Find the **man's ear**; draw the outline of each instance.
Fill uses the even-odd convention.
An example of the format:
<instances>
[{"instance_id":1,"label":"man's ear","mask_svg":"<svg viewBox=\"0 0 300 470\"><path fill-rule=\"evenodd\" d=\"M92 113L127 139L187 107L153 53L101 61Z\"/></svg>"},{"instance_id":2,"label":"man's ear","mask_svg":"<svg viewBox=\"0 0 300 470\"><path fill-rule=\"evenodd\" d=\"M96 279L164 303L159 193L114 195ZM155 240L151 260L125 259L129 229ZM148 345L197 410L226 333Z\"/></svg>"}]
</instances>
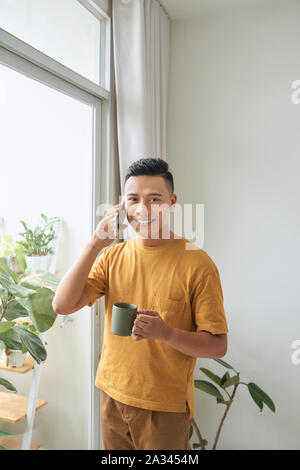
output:
<instances>
[{"instance_id":1,"label":"man's ear","mask_svg":"<svg viewBox=\"0 0 300 470\"><path fill-rule=\"evenodd\" d=\"M171 196L171 202L170 211L174 211L177 199L177 198L176 194L173 194L172 198Z\"/></svg>"}]
</instances>

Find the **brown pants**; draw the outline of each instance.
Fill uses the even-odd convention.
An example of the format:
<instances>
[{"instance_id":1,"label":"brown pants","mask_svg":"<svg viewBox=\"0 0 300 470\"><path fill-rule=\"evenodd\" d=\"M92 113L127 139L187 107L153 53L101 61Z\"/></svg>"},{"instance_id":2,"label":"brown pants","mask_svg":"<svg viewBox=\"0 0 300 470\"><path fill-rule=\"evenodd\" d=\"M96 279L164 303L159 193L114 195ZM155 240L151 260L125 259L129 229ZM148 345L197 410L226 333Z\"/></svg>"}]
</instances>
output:
<instances>
[{"instance_id":1,"label":"brown pants","mask_svg":"<svg viewBox=\"0 0 300 470\"><path fill-rule=\"evenodd\" d=\"M186 402L186 412L175 412L153 411L124 404L112 398L102 390L100 390L100 411L102 435L105 450L187 450L189 442L190 419L189 414L189 408Z\"/></svg>"}]
</instances>

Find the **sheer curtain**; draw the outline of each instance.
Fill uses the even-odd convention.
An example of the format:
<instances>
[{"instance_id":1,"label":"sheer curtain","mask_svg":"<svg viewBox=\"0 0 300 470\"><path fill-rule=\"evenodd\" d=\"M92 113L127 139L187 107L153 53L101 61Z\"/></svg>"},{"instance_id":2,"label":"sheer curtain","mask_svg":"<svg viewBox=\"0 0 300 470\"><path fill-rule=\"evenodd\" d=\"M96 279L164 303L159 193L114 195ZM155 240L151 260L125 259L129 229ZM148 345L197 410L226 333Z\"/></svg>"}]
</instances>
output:
<instances>
[{"instance_id":1,"label":"sheer curtain","mask_svg":"<svg viewBox=\"0 0 300 470\"><path fill-rule=\"evenodd\" d=\"M169 49L170 21L167 15L157 0L112 0L113 38L113 48L116 100L116 113L120 179L120 185L123 192L125 174L129 165L134 161L142 157L158 157L166 159L166 133ZM124 238L130 238L133 234L131 228L123 232Z\"/></svg>"}]
</instances>

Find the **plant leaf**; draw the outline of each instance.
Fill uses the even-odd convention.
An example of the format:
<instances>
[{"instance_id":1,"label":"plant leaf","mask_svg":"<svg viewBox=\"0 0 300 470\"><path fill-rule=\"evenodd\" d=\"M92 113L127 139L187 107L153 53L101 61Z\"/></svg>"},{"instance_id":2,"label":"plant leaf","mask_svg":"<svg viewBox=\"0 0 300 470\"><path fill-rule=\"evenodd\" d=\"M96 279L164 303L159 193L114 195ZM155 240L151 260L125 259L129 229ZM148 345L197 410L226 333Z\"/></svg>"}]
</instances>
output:
<instances>
[{"instance_id":1,"label":"plant leaf","mask_svg":"<svg viewBox=\"0 0 300 470\"><path fill-rule=\"evenodd\" d=\"M201 371L205 374L218 385L221 385L221 378L209 370L205 368L200 368Z\"/></svg>"},{"instance_id":2,"label":"plant leaf","mask_svg":"<svg viewBox=\"0 0 300 470\"><path fill-rule=\"evenodd\" d=\"M212 359L214 360L226 368L234 370L238 375L240 373L238 372L230 365L224 361L223 361L220 359Z\"/></svg>"},{"instance_id":3,"label":"plant leaf","mask_svg":"<svg viewBox=\"0 0 300 470\"><path fill-rule=\"evenodd\" d=\"M47 330L52 326L56 319L57 315L54 311L52 305L53 298L55 293L49 288L41 287L32 295L28 299L30 306L30 311L29 315L35 327L38 331L43 332Z\"/></svg>"},{"instance_id":4,"label":"plant leaf","mask_svg":"<svg viewBox=\"0 0 300 470\"><path fill-rule=\"evenodd\" d=\"M222 389L223 387L224 389L230 386L237 384L239 381L239 375L235 375L237 376L234 376L225 381L222 385Z\"/></svg>"},{"instance_id":5,"label":"plant leaf","mask_svg":"<svg viewBox=\"0 0 300 470\"><path fill-rule=\"evenodd\" d=\"M194 380L194 384L196 388L214 396L217 398L218 398L223 401L224 401L224 399L222 395L219 391L214 385L209 382L201 380Z\"/></svg>"},{"instance_id":6,"label":"plant leaf","mask_svg":"<svg viewBox=\"0 0 300 470\"><path fill-rule=\"evenodd\" d=\"M29 315L27 310L18 302L14 298L7 306L4 317L6 320L10 321L20 317L26 317Z\"/></svg>"},{"instance_id":7,"label":"plant leaf","mask_svg":"<svg viewBox=\"0 0 300 470\"><path fill-rule=\"evenodd\" d=\"M57 315L54 311L52 305L52 301L54 296L54 292L50 289L41 287L37 290L33 292L35 293L26 298L17 298L18 302L28 311L28 314L33 323L34 327L40 332L43 332L49 329L53 324L56 319Z\"/></svg>"},{"instance_id":8,"label":"plant leaf","mask_svg":"<svg viewBox=\"0 0 300 470\"><path fill-rule=\"evenodd\" d=\"M11 349L15 349L19 350L22 349L22 344L19 337L18 336L15 331L14 328L10 328L9 330L4 333L1 333L0 336L1 339L4 343L7 348ZM15 327L15 322L13 322L13 323Z\"/></svg>"},{"instance_id":9,"label":"plant leaf","mask_svg":"<svg viewBox=\"0 0 300 470\"><path fill-rule=\"evenodd\" d=\"M8 381L5 379L0 377L0 385L4 386L6 389L14 392L18 392L17 391L13 385Z\"/></svg>"},{"instance_id":10,"label":"plant leaf","mask_svg":"<svg viewBox=\"0 0 300 470\"><path fill-rule=\"evenodd\" d=\"M223 400L223 401L218 398L217 397L217 402L218 404L221 403L225 405L229 404L231 401L232 400L226 400L228 401Z\"/></svg>"},{"instance_id":11,"label":"plant leaf","mask_svg":"<svg viewBox=\"0 0 300 470\"><path fill-rule=\"evenodd\" d=\"M250 388L248 387L249 392L253 400L257 405L260 409L260 412L262 412L263 406L263 402L260 398L256 393L256 392L251 389L251 386Z\"/></svg>"},{"instance_id":12,"label":"plant leaf","mask_svg":"<svg viewBox=\"0 0 300 470\"><path fill-rule=\"evenodd\" d=\"M189 438L190 439L192 437L193 433L193 427L194 426L190 425Z\"/></svg>"},{"instance_id":13,"label":"plant leaf","mask_svg":"<svg viewBox=\"0 0 300 470\"><path fill-rule=\"evenodd\" d=\"M230 377L230 375L228 371L226 371L226 372L223 376L221 380L221 388L222 386Z\"/></svg>"},{"instance_id":14,"label":"plant leaf","mask_svg":"<svg viewBox=\"0 0 300 470\"><path fill-rule=\"evenodd\" d=\"M42 361L46 360L47 356L47 352L40 338L29 330L15 326L14 328L19 337L21 341L35 360L39 363Z\"/></svg>"},{"instance_id":15,"label":"plant leaf","mask_svg":"<svg viewBox=\"0 0 300 470\"><path fill-rule=\"evenodd\" d=\"M248 383L248 389L253 399L256 403L262 410L262 402L266 404L271 410L271 411L275 412L275 406L271 398L259 387L254 383Z\"/></svg>"}]
</instances>

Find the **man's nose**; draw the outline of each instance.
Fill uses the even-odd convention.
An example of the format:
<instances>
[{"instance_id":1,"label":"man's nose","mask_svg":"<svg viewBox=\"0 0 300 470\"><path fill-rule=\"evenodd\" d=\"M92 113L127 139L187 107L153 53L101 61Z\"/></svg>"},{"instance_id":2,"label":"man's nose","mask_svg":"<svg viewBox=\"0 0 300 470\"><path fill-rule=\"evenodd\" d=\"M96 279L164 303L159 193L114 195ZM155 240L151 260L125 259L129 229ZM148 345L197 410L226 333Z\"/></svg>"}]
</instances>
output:
<instances>
[{"instance_id":1,"label":"man's nose","mask_svg":"<svg viewBox=\"0 0 300 470\"><path fill-rule=\"evenodd\" d=\"M147 217L149 213L149 208L143 203L139 203L135 208L135 214L140 216Z\"/></svg>"}]
</instances>

